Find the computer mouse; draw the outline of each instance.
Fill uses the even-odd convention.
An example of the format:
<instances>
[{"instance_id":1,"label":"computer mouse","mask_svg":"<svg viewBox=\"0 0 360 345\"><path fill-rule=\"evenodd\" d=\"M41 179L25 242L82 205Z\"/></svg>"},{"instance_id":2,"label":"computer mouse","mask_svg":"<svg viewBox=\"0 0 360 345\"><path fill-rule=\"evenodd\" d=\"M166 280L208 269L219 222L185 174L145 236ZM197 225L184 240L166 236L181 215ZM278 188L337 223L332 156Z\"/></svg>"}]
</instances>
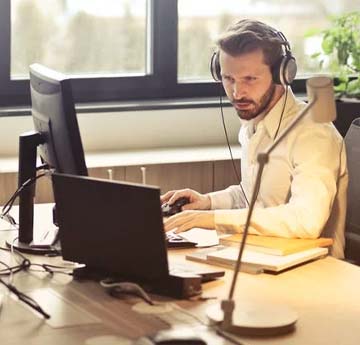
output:
<instances>
[{"instance_id":1,"label":"computer mouse","mask_svg":"<svg viewBox=\"0 0 360 345\"><path fill-rule=\"evenodd\" d=\"M190 202L189 198L185 197L180 197L180 198L176 200L173 204L169 205L168 203L164 203L161 208L162 210L162 214L164 217L168 217L173 215L182 211L182 206L189 203Z\"/></svg>"}]
</instances>

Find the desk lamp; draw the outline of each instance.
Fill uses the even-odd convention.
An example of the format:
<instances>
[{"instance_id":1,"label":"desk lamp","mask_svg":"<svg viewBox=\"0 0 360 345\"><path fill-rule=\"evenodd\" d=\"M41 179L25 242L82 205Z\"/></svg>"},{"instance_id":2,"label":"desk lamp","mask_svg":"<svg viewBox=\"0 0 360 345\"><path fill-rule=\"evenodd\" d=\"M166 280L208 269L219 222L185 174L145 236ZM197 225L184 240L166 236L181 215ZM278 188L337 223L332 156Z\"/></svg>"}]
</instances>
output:
<instances>
[{"instance_id":1,"label":"desk lamp","mask_svg":"<svg viewBox=\"0 0 360 345\"><path fill-rule=\"evenodd\" d=\"M241 261L250 224L251 217L260 187L262 172L269 159L269 155L275 148L311 109L312 118L316 122L330 122L336 119L336 112L333 89L333 83L331 78L324 76L316 76L308 80L306 84L309 102L285 129L281 132L279 136L263 153L259 153L257 158L259 166L252 194L242 239L236 264L234 269L234 273L228 299L222 301L221 304L216 304L208 308L207 315L212 322L220 325L220 331L224 331L241 335L272 335L286 333L292 331L297 320L297 313L289 308L284 306L275 305L269 306L245 306L239 305L235 309L234 293L237 277L241 267Z\"/></svg>"}]
</instances>

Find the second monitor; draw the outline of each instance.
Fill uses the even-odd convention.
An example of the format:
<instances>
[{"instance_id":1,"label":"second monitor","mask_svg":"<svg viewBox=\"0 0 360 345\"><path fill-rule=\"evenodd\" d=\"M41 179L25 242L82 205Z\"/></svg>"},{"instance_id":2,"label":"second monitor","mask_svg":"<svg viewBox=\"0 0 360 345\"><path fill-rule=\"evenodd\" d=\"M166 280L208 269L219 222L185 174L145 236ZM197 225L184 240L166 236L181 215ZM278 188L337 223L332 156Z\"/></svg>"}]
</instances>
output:
<instances>
[{"instance_id":1,"label":"second monitor","mask_svg":"<svg viewBox=\"0 0 360 345\"><path fill-rule=\"evenodd\" d=\"M19 139L19 176L18 181L19 189L26 181L28 185L19 195L19 232L16 239L8 243L20 251L43 254L53 250L49 248L32 246L33 236L33 212L35 193L35 183L37 171L37 149L38 147L42 162L46 164L46 168L51 168L57 172L84 176L88 175L80 133L76 115L70 79L64 75L38 64L32 64L30 68L30 87L32 107L32 116L34 124L34 131L22 134Z\"/></svg>"}]
</instances>

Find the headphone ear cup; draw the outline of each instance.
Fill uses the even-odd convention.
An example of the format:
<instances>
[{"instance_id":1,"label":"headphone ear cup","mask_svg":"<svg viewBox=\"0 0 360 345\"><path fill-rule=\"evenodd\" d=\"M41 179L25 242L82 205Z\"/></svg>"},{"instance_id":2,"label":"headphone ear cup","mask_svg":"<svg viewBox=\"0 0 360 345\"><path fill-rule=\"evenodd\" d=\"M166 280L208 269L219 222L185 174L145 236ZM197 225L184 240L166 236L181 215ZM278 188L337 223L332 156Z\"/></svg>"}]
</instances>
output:
<instances>
[{"instance_id":1,"label":"headphone ear cup","mask_svg":"<svg viewBox=\"0 0 360 345\"><path fill-rule=\"evenodd\" d=\"M212 76L215 81L221 81L221 72L219 60L219 51L215 51L217 52L214 52L211 58L210 65L210 71Z\"/></svg>"},{"instance_id":2,"label":"headphone ear cup","mask_svg":"<svg viewBox=\"0 0 360 345\"><path fill-rule=\"evenodd\" d=\"M293 57L291 53L287 53L287 54L282 56L282 58L277 61L273 67L272 72L273 81L277 84L284 85L290 85L293 81L295 78L297 70L297 66L295 58Z\"/></svg>"},{"instance_id":3,"label":"headphone ear cup","mask_svg":"<svg viewBox=\"0 0 360 345\"><path fill-rule=\"evenodd\" d=\"M280 69L280 73L281 79L283 84L288 85L292 83L295 78L297 72L297 68L296 59L290 54L289 54L285 56L282 66Z\"/></svg>"}]
</instances>

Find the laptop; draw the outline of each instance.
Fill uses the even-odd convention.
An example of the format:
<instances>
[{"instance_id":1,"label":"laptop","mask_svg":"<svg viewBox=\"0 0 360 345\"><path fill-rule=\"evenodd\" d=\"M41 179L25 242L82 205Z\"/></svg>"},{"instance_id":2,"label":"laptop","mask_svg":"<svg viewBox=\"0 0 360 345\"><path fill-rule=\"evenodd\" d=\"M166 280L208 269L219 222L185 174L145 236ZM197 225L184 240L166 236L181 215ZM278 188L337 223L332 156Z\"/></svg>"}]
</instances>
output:
<instances>
[{"instance_id":1,"label":"laptop","mask_svg":"<svg viewBox=\"0 0 360 345\"><path fill-rule=\"evenodd\" d=\"M201 293L201 282L224 276L224 271L220 269L211 269L187 265L181 268L177 267L172 270L169 266L160 202L160 191L158 187L100 179L88 177L54 173L52 179L60 241L63 259L85 264L85 269L78 271L78 277L84 275L89 278L99 278L110 277L117 279L137 282L155 292L176 297L187 297L191 294L195 295Z\"/></svg>"}]
</instances>

